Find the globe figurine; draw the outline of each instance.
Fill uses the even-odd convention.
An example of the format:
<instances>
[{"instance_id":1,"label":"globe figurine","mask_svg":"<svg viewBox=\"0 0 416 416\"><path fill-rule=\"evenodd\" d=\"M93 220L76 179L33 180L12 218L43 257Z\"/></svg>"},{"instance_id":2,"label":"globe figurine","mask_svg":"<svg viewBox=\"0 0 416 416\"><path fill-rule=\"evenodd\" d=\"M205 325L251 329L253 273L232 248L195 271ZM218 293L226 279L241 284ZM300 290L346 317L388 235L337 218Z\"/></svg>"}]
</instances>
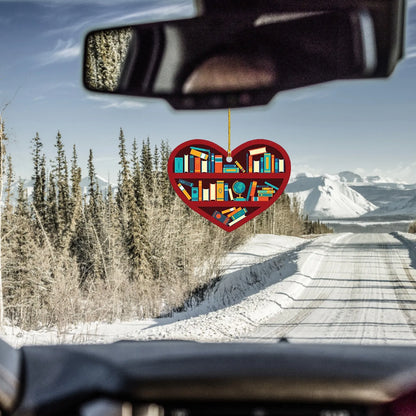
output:
<instances>
[{"instance_id":1,"label":"globe figurine","mask_svg":"<svg viewBox=\"0 0 416 416\"><path fill-rule=\"evenodd\" d=\"M239 181L237 181L233 183L232 188L235 193L238 194L238 197L234 198L234 200L245 200L245 199L241 194L245 192L246 187L244 183Z\"/></svg>"}]
</instances>

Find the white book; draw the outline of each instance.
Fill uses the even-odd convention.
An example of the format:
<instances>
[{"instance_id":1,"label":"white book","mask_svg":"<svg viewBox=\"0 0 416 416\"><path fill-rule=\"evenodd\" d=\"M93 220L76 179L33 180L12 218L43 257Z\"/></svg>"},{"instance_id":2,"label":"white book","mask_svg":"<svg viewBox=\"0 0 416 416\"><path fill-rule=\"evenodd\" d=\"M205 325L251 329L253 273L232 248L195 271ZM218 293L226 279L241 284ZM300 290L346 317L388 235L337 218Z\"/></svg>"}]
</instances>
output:
<instances>
[{"instance_id":1,"label":"white book","mask_svg":"<svg viewBox=\"0 0 416 416\"><path fill-rule=\"evenodd\" d=\"M184 173L188 173L189 171L189 155L184 155Z\"/></svg>"},{"instance_id":2,"label":"white book","mask_svg":"<svg viewBox=\"0 0 416 416\"><path fill-rule=\"evenodd\" d=\"M210 199L211 201L215 201L216 199L216 185L215 183L211 183L210 186Z\"/></svg>"},{"instance_id":3,"label":"white book","mask_svg":"<svg viewBox=\"0 0 416 416\"><path fill-rule=\"evenodd\" d=\"M204 188L203 190L202 199L204 201L209 201L209 190L208 188Z\"/></svg>"},{"instance_id":4,"label":"white book","mask_svg":"<svg viewBox=\"0 0 416 416\"><path fill-rule=\"evenodd\" d=\"M201 160L201 173L208 173L208 161L206 160Z\"/></svg>"},{"instance_id":5,"label":"white book","mask_svg":"<svg viewBox=\"0 0 416 416\"><path fill-rule=\"evenodd\" d=\"M246 215L242 215L242 216L234 220L228 224L228 226L232 226L233 225L241 220L246 217Z\"/></svg>"},{"instance_id":6,"label":"white book","mask_svg":"<svg viewBox=\"0 0 416 416\"><path fill-rule=\"evenodd\" d=\"M229 199L230 201L234 200L233 193L231 188L228 189L229 195Z\"/></svg>"},{"instance_id":7,"label":"white book","mask_svg":"<svg viewBox=\"0 0 416 416\"><path fill-rule=\"evenodd\" d=\"M284 159L279 159L279 173L281 173L285 171L284 163Z\"/></svg>"},{"instance_id":8,"label":"white book","mask_svg":"<svg viewBox=\"0 0 416 416\"><path fill-rule=\"evenodd\" d=\"M260 173L260 161L256 160L258 161L253 161L253 173Z\"/></svg>"}]
</instances>

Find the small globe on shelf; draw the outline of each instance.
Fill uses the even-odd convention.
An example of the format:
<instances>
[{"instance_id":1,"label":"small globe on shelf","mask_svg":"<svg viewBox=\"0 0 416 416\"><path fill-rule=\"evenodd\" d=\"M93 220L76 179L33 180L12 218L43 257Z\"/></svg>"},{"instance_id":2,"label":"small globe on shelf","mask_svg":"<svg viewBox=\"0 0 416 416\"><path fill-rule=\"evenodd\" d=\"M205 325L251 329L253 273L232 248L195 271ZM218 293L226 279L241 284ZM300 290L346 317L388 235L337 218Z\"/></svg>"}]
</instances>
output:
<instances>
[{"instance_id":1,"label":"small globe on shelf","mask_svg":"<svg viewBox=\"0 0 416 416\"><path fill-rule=\"evenodd\" d=\"M243 182L237 181L233 183L232 188L235 193L239 196L233 199L237 200L245 200L245 198L240 194L243 194L246 188L246 186Z\"/></svg>"}]
</instances>

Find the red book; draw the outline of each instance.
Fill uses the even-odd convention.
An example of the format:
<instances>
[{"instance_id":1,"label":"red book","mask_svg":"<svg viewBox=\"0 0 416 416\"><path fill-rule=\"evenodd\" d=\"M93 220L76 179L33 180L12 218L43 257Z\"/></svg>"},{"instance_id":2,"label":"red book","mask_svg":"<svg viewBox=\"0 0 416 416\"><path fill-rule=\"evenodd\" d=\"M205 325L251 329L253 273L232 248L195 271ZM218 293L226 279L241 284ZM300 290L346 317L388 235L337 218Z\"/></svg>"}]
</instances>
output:
<instances>
[{"instance_id":1,"label":"red book","mask_svg":"<svg viewBox=\"0 0 416 416\"><path fill-rule=\"evenodd\" d=\"M269 197L260 197L262 196L258 197L258 201L260 201L264 202L265 201L269 201Z\"/></svg>"},{"instance_id":2,"label":"red book","mask_svg":"<svg viewBox=\"0 0 416 416\"><path fill-rule=\"evenodd\" d=\"M196 173L200 173L201 171L201 159L196 157L194 160L194 172Z\"/></svg>"},{"instance_id":3,"label":"red book","mask_svg":"<svg viewBox=\"0 0 416 416\"><path fill-rule=\"evenodd\" d=\"M275 173L275 156L273 153L271 156L271 173Z\"/></svg>"},{"instance_id":4,"label":"red book","mask_svg":"<svg viewBox=\"0 0 416 416\"><path fill-rule=\"evenodd\" d=\"M222 155L215 155L215 160L214 158L215 163L214 168L215 173L223 173L223 161Z\"/></svg>"},{"instance_id":5,"label":"red book","mask_svg":"<svg viewBox=\"0 0 416 416\"><path fill-rule=\"evenodd\" d=\"M248 169L249 173L252 173L253 171L253 158L250 154L248 161L248 165L249 163Z\"/></svg>"}]
</instances>

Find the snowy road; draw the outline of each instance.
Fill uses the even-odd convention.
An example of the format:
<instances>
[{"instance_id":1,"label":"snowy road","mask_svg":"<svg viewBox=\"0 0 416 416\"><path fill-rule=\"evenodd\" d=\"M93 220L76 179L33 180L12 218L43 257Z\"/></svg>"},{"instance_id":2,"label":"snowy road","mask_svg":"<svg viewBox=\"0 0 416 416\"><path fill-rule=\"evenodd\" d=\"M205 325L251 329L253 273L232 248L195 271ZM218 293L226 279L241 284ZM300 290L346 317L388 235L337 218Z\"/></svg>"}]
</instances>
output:
<instances>
[{"instance_id":1,"label":"snowy road","mask_svg":"<svg viewBox=\"0 0 416 416\"><path fill-rule=\"evenodd\" d=\"M122 339L140 340L159 339L182 339L206 342L227 341L274 342L285 336L291 342L308 342L416 344L416 234L398 233L358 234L349 233L324 235L314 239L258 234L224 257L222 278L206 292L203 302L197 302L184 311L167 318L123 321L108 323L102 322L80 323L60 332L52 328L45 328L39 331L24 331L15 327L6 327L2 337L14 346L29 344L69 342L112 342Z\"/></svg>"},{"instance_id":2,"label":"snowy road","mask_svg":"<svg viewBox=\"0 0 416 416\"><path fill-rule=\"evenodd\" d=\"M343 234L325 243L319 238L300 253L298 264L299 285L304 285L303 290L295 296L290 297L290 302L272 317L252 331L243 339L253 341L273 341L281 337L298 342L317 342L388 343L404 343L416 341L416 255L414 247L402 238L387 234Z\"/></svg>"}]
</instances>

